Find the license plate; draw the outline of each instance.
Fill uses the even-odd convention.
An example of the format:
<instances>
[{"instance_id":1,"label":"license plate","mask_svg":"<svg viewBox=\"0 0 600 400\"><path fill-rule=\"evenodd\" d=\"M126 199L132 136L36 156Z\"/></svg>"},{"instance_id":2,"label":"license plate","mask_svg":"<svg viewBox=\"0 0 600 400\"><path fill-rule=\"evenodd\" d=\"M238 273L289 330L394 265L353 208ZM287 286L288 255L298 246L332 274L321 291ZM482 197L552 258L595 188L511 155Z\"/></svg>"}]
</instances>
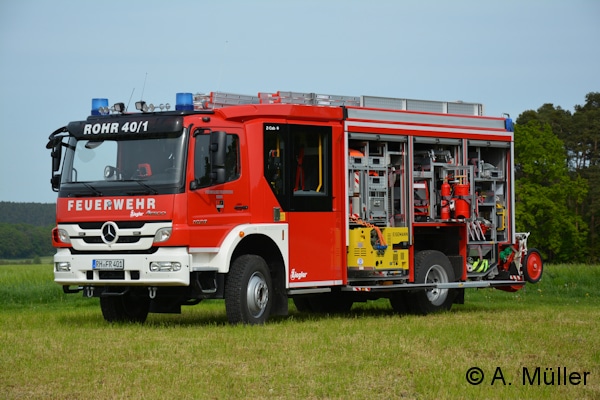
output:
<instances>
[{"instance_id":1,"label":"license plate","mask_svg":"<svg viewBox=\"0 0 600 400\"><path fill-rule=\"evenodd\" d=\"M94 259L92 263L92 269L103 270L124 270L124 259Z\"/></svg>"}]
</instances>

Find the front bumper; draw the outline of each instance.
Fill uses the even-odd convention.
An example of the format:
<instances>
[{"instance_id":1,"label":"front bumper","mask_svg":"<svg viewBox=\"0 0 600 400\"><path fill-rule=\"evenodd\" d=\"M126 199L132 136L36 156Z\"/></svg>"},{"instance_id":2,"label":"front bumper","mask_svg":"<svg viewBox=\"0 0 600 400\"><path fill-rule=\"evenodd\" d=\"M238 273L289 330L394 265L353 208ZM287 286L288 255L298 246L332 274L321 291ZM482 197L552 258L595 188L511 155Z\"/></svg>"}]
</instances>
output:
<instances>
[{"instance_id":1,"label":"front bumper","mask_svg":"<svg viewBox=\"0 0 600 400\"><path fill-rule=\"evenodd\" d=\"M72 255L69 249L59 249L54 257L54 281L59 285L96 286L190 286L190 273L191 257L186 247L162 247L152 254L116 254ZM177 271L151 271L150 266L152 262L163 262L179 263L181 268ZM110 269L94 268L94 264L99 265L93 260L119 260L119 269ZM69 263L69 270L58 270L57 266ZM124 264L120 269L120 260Z\"/></svg>"}]
</instances>

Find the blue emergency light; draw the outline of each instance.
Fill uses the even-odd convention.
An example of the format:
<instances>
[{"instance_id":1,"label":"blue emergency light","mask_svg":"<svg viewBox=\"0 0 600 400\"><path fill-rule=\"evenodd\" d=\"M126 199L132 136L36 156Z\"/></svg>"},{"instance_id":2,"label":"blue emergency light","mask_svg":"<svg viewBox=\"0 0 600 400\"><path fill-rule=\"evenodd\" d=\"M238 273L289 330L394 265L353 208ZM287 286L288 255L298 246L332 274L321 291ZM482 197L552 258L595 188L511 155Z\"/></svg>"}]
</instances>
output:
<instances>
[{"instance_id":1,"label":"blue emergency light","mask_svg":"<svg viewBox=\"0 0 600 400\"><path fill-rule=\"evenodd\" d=\"M177 93L176 96L176 110L181 111L185 111L194 110L193 97L192 93Z\"/></svg>"},{"instance_id":2,"label":"blue emergency light","mask_svg":"<svg viewBox=\"0 0 600 400\"><path fill-rule=\"evenodd\" d=\"M514 124L509 114L505 113L502 115L506 117L505 122L505 128L507 131L514 132Z\"/></svg>"},{"instance_id":3,"label":"blue emergency light","mask_svg":"<svg viewBox=\"0 0 600 400\"><path fill-rule=\"evenodd\" d=\"M103 115L103 113L100 108L104 109L108 109L108 99L104 98L93 98L92 100L92 104L91 115Z\"/></svg>"},{"instance_id":4,"label":"blue emergency light","mask_svg":"<svg viewBox=\"0 0 600 400\"><path fill-rule=\"evenodd\" d=\"M514 132L514 124L511 118L507 118L505 122L506 128L507 131Z\"/></svg>"}]
</instances>

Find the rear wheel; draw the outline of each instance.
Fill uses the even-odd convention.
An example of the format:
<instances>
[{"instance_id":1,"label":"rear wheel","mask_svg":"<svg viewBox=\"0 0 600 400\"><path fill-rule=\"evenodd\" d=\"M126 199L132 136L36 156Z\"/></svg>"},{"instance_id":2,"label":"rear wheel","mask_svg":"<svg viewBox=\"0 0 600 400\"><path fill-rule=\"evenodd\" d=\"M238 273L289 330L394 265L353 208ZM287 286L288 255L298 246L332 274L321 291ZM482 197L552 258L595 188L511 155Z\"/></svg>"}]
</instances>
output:
<instances>
[{"instance_id":1,"label":"rear wheel","mask_svg":"<svg viewBox=\"0 0 600 400\"><path fill-rule=\"evenodd\" d=\"M150 303L150 299L147 294L140 293L139 295L130 290L122 295L117 295L100 297L100 305L104 319L109 322L132 322L143 323L147 318L149 311Z\"/></svg>"},{"instance_id":2,"label":"rear wheel","mask_svg":"<svg viewBox=\"0 0 600 400\"><path fill-rule=\"evenodd\" d=\"M540 254L538 250L534 249L529 249L527 254L524 259L522 265L524 277L527 282L532 283L537 283L541 279L543 271L543 262Z\"/></svg>"},{"instance_id":3,"label":"rear wheel","mask_svg":"<svg viewBox=\"0 0 600 400\"><path fill-rule=\"evenodd\" d=\"M228 321L233 324L243 323L246 324L262 324L268 320L272 304L272 284L268 266L262 257L254 255L244 255L237 258L233 263L227 278L225 290L225 302Z\"/></svg>"},{"instance_id":4,"label":"rear wheel","mask_svg":"<svg viewBox=\"0 0 600 400\"><path fill-rule=\"evenodd\" d=\"M453 268L448 258L442 252L431 250L419 252L415 257L415 283L446 283L455 281ZM433 288L422 291L413 292L409 295L411 304L410 305L411 311L423 315L435 312L450 310L454 300L455 292L453 289L447 289Z\"/></svg>"}]
</instances>

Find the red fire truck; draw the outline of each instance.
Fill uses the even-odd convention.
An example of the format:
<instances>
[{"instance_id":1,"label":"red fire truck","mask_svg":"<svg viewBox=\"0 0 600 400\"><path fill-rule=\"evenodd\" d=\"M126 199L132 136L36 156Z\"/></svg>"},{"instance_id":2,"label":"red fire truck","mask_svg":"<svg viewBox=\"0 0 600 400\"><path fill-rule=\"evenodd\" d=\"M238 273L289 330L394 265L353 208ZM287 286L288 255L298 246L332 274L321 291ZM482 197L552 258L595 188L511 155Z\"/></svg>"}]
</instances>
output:
<instances>
[{"instance_id":1,"label":"red fire truck","mask_svg":"<svg viewBox=\"0 0 600 400\"><path fill-rule=\"evenodd\" d=\"M107 99L92 99L92 115L52 132L48 144L52 157L51 187L58 192L57 224L53 232L55 281L68 293L83 292L83 296L98 297L105 320L143 322L149 313L179 313L182 305L194 305L205 299L225 299L227 319L232 323L262 324L272 315L287 315L290 298L300 312L347 312L355 302L388 298L394 311L424 314L449 309L453 303L464 303L464 288L492 287L513 292L542 278L541 253L526 246L529 233L518 233L515 228L513 124L510 118L484 117L481 104L361 96L357 97L288 92L265 93L249 96L215 92L205 94L177 93L174 111L168 104L156 107L141 100L130 113L122 102L109 107Z\"/></svg>"}]
</instances>

